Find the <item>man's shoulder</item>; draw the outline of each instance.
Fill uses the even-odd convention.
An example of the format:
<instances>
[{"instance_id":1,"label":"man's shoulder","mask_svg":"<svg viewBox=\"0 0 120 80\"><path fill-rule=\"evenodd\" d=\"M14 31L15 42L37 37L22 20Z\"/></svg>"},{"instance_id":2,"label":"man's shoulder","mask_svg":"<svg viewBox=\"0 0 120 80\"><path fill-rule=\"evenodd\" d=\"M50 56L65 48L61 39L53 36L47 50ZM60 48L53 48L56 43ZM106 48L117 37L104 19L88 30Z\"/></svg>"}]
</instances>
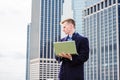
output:
<instances>
[{"instance_id":1,"label":"man's shoulder","mask_svg":"<svg viewBox=\"0 0 120 80\"><path fill-rule=\"evenodd\" d=\"M75 33L74 36L80 38L88 38L78 33Z\"/></svg>"},{"instance_id":2,"label":"man's shoulder","mask_svg":"<svg viewBox=\"0 0 120 80\"><path fill-rule=\"evenodd\" d=\"M87 37L82 35L78 33L75 33L74 37L76 38L74 39L83 40L87 40L85 39L89 40L88 39Z\"/></svg>"}]
</instances>

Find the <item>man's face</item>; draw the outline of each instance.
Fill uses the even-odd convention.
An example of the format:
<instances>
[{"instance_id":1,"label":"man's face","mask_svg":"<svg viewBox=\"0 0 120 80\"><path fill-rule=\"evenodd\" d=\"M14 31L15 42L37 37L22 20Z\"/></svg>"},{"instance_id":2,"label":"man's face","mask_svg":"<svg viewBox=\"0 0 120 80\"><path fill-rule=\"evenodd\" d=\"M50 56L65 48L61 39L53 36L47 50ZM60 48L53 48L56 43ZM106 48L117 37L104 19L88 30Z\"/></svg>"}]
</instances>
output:
<instances>
[{"instance_id":1,"label":"man's face","mask_svg":"<svg viewBox=\"0 0 120 80\"><path fill-rule=\"evenodd\" d=\"M63 30L63 31L65 34L69 34L71 32L72 28L72 24L67 22L65 22L62 24Z\"/></svg>"}]
</instances>

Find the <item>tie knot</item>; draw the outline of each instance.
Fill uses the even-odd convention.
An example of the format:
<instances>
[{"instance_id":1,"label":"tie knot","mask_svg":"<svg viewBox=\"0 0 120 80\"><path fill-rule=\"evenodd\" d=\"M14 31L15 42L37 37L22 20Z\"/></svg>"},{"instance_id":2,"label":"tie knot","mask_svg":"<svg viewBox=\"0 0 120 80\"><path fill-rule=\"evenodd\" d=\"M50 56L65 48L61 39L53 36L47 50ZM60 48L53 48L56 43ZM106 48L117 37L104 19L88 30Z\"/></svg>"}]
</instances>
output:
<instances>
[{"instance_id":1,"label":"tie knot","mask_svg":"<svg viewBox=\"0 0 120 80\"><path fill-rule=\"evenodd\" d=\"M72 41L72 37L68 36L67 41Z\"/></svg>"}]
</instances>

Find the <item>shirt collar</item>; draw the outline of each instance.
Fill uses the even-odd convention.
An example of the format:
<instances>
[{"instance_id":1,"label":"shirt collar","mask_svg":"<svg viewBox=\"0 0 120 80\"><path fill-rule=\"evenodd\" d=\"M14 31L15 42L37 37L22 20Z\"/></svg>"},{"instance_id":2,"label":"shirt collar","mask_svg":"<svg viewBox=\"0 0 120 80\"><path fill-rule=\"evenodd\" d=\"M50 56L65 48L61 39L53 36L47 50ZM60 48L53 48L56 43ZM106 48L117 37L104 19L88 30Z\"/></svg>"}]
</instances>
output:
<instances>
[{"instance_id":1,"label":"shirt collar","mask_svg":"<svg viewBox=\"0 0 120 80\"><path fill-rule=\"evenodd\" d=\"M68 36L72 38L72 36L73 36L75 32L73 34L69 35Z\"/></svg>"}]
</instances>

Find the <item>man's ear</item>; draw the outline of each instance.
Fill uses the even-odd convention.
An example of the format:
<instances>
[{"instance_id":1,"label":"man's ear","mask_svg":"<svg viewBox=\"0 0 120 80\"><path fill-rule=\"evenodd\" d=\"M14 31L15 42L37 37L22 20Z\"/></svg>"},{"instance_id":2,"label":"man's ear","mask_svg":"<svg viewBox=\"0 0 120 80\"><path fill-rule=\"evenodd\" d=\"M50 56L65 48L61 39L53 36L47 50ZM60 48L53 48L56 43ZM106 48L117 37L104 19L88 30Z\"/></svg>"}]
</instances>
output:
<instances>
[{"instance_id":1,"label":"man's ear","mask_svg":"<svg viewBox=\"0 0 120 80\"><path fill-rule=\"evenodd\" d=\"M70 26L71 29L74 28L73 24L70 24L71 28Z\"/></svg>"}]
</instances>

